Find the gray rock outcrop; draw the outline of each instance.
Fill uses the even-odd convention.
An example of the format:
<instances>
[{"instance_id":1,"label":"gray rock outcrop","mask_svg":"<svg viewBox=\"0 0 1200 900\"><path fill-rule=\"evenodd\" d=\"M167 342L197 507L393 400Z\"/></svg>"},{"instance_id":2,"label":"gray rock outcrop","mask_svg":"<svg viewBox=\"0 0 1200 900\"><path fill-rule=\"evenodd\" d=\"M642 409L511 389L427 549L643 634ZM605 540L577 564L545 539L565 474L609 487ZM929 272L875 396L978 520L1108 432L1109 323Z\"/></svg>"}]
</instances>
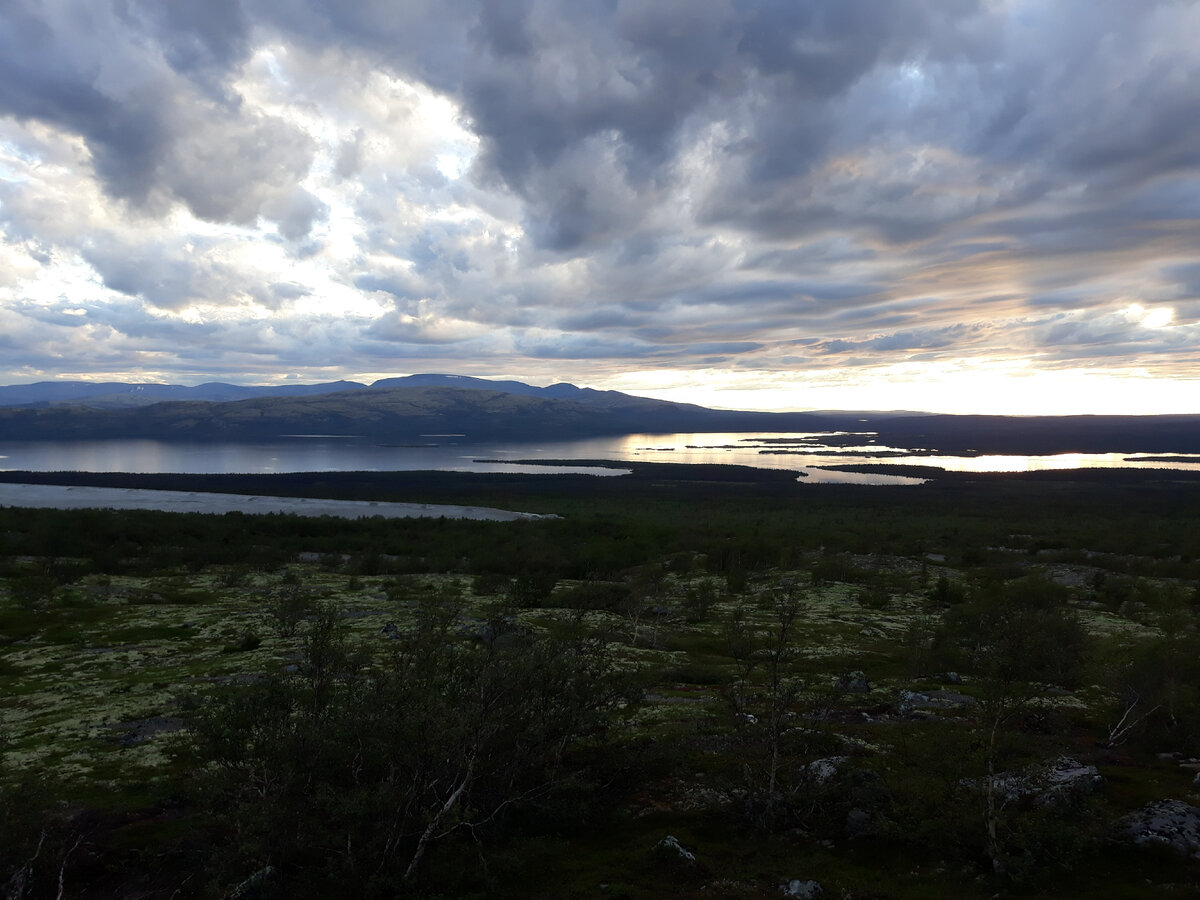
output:
<instances>
[{"instance_id":1,"label":"gray rock outcrop","mask_svg":"<svg viewBox=\"0 0 1200 900\"><path fill-rule=\"evenodd\" d=\"M1122 819L1120 828L1123 835L1137 846L1148 847L1164 846L1196 859L1200 859L1200 808L1181 801L1168 799L1153 802Z\"/></svg>"},{"instance_id":2,"label":"gray rock outcrop","mask_svg":"<svg viewBox=\"0 0 1200 900\"><path fill-rule=\"evenodd\" d=\"M697 861L695 855L682 846L678 839L672 835L668 835L654 846L652 853L655 858L674 864L688 867L695 866Z\"/></svg>"},{"instance_id":3,"label":"gray rock outcrop","mask_svg":"<svg viewBox=\"0 0 1200 900\"><path fill-rule=\"evenodd\" d=\"M960 710L976 705L977 700L973 697L953 691L941 690L922 692L902 690L899 695L897 707L900 714L906 716L931 713L935 711Z\"/></svg>"},{"instance_id":4,"label":"gray rock outcrop","mask_svg":"<svg viewBox=\"0 0 1200 900\"><path fill-rule=\"evenodd\" d=\"M1059 806L1070 802L1099 788L1104 780L1095 765L1086 765L1072 758L1063 756L1019 771L998 774L995 779L995 787L999 794L1009 801L1032 800L1034 804L1045 807Z\"/></svg>"},{"instance_id":5,"label":"gray rock outcrop","mask_svg":"<svg viewBox=\"0 0 1200 900\"><path fill-rule=\"evenodd\" d=\"M792 879L781 885L780 890L781 895L788 898L797 898L797 900L813 900L824 896L824 891L819 882L811 880Z\"/></svg>"},{"instance_id":6,"label":"gray rock outcrop","mask_svg":"<svg viewBox=\"0 0 1200 900\"><path fill-rule=\"evenodd\" d=\"M849 760L849 756L835 756L815 760L804 766L803 771L805 779L810 785L823 785L829 783Z\"/></svg>"}]
</instances>

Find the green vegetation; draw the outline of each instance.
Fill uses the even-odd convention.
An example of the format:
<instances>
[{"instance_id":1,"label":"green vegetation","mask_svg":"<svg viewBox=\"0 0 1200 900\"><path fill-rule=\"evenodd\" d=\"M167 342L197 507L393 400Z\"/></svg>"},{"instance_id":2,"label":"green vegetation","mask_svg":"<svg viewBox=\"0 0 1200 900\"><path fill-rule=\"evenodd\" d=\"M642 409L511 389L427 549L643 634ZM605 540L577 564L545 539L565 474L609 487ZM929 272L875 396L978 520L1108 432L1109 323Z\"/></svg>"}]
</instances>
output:
<instances>
[{"instance_id":1,"label":"green vegetation","mask_svg":"<svg viewBox=\"0 0 1200 900\"><path fill-rule=\"evenodd\" d=\"M1117 839L1120 818L1154 800L1200 801L1193 783L1200 742L1200 485L1157 480L952 479L911 489L795 485L783 472L638 464L628 479L338 472L245 479L167 476L175 487L385 499L522 507L563 518L512 523L0 509L0 885L12 897L143 897L771 897L790 879L817 879L831 897L1180 897L1200 886L1200 864L1185 855L1149 852ZM1074 770L1099 772L1062 787L1046 773ZM672 834L695 862L660 842Z\"/></svg>"}]
</instances>

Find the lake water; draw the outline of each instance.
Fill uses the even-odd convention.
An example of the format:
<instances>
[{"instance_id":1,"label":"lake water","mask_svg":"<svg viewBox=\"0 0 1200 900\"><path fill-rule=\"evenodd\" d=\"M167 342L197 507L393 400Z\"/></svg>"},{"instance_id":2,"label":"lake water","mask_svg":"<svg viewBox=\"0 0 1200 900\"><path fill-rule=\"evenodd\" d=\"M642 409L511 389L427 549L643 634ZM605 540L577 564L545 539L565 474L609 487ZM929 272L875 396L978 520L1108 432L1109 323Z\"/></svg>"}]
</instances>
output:
<instances>
[{"instance_id":1,"label":"lake water","mask_svg":"<svg viewBox=\"0 0 1200 900\"><path fill-rule=\"evenodd\" d=\"M908 451L876 445L868 433L848 443L846 434L814 433L779 434L715 433L639 434L554 442L470 441L461 436L433 435L421 437L411 445L390 444L372 439L323 436L292 436L261 443L195 443L130 440L0 443L0 470L71 471L157 473L243 473L262 474L305 471L351 471L426 470L485 472L579 473L613 476L623 471L582 465L550 466L521 464L521 460L626 460L731 464L798 471L805 483L918 484L921 479L875 474L836 472L815 467L851 463L881 463L938 466L953 471L988 472L1097 467L1152 467L1200 470L1200 456L1171 455L1172 461L1157 461L1144 454L1062 454L1050 456L987 456L905 455Z\"/></svg>"}]
</instances>

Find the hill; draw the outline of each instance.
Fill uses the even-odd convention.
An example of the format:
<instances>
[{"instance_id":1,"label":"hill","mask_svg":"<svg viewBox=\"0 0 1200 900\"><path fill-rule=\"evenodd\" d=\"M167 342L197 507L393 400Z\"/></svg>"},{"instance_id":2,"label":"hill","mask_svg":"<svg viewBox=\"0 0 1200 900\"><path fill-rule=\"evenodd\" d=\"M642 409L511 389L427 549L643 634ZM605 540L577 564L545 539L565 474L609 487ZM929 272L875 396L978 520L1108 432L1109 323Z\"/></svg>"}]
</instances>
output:
<instances>
[{"instance_id":1,"label":"hill","mask_svg":"<svg viewBox=\"0 0 1200 900\"><path fill-rule=\"evenodd\" d=\"M25 440L124 438L251 441L314 434L408 441L431 435L460 434L472 439L543 440L637 433L712 432L842 432L823 436L824 444L862 445L866 434L875 437L873 447L959 455L1087 453L1200 453L1200 416L961 416L903 412L775 413L719 410L560 383L544 387L448 374L421 374L380 380L369 386L345 381L309 385L251 386L212 383L195 386L68 382L0 387L0 439ZM787 452L792 439L780 439L779 452Z\"/></svg>"},{"instance_id":2,"label":"hill","mask_svg":"<svg viewBox=\"0 0 1200 900\"><path fill-rule=\"evenodd\" d=\"M131 438L209 440L259 440L297 434L341 435L406 440L433 434L462 434L474 438L540 439L644 432L816 430L830 426L826 419L809 415L728 411L556 385L568 398L544 394L534 395L468 387L385 387L292 397L263 397L227 402L170 401L134 408L97 409L78 406L0 408L0 439L64 439Z\"/></svg>"}]
</instances>

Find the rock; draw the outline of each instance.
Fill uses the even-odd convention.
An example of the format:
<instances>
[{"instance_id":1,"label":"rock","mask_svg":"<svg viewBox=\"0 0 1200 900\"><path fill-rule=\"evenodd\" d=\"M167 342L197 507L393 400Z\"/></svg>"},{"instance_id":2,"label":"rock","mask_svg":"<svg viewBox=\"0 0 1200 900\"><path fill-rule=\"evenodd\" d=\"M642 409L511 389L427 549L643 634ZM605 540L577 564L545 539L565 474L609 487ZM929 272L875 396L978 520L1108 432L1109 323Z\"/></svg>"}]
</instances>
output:
<instances>
[{"instance_id":1,"label":"rock","mask_svg":"<svg viewBox=\"0 0 1200 900\"><path fill-rule=\"evenodd\" d=\"M1140 847L1165 846L1196 859L1200 859L1200 808L1178 800L1162 800L1151 803L1121 820L1121 830L1124 836Z\"/></svg>"},{"instance_id":2,"label":"rock","mask_svg":"<svg viewBox=\"0 0 1200 900\"><path fill-rule=\"evenodd\" d=\"M1085 765L1070 757L1059 757L1045 763L1016 772L1002 773L996 776L995 783L998 793L1009 801L1032 800L1034 804L1045 807L1062 805L1100 787L1104 780L1094 765Z\"/></svg>"},{"instance_id":3,"label":"rock","mask_svg":"<svg viewBox=\"0 0 1200 900\"><path fill-rule=\"evenodd\" d=\"M804 766L803 770L808 782L814 785L823 785L832 780L839 772L842 766L849 760L849 756L834 756L813 761Z\"/></svg>"},{"instance_id":4,"label":"rock","mask_svg":"<svg viewBox=\"0 0 1200 900\"><path fill-rule=\"evenodd\" d=\"M879 628L874 626L864 626L859 632L861 636L877 639L887 639L889 636L886 632Z\"/></svg>"},{"instance_id":5,"label":"rock","mask_svg":"<svg viewBox=\"0 0 1200 900\"><path fill-rule=\"evenodd\" d=\"M667 835L652 849L652 855L656 858L668 863L690 867L695 866L697 861L695 855L682 846L676 837L672 835Z\"/></svg>"},{"instance_id":6,"label":"rock","mask_svg":"<svg viewBox=\"0 0 1200 900\"><path fill-rule=\"evenodd\" d=\"M1193 787L1200 788L1200 772L1197 772L1193 778L1193 782L1192 780Z\"/></svg>"},{"instance_id":7,"label":"rock","mask_svg":"<svg viewBox=\"0 0 1200 900\"><path fill-rule=\"evenodd\" d=\"M901 715L911 715L918 711L933 710L962 709L975 705L975 698L959 693L943 690L920 692L902 690L899 695L898 710Z\"/></svg>"},{"instance_id":8,"label":"rock","mask_svg":"<svg viewBox=\"0 0 1200 900\"><path fill-rule=\"evenodd\" d=\"M794 879L780 885L780 893L786 898L799 898L799 900L811 900L824 896L824 891L818 881Z\"/></svg>"},{"instance_id":9,"label":"rock","mask_svg":"<svg viewBox=\"0 0 1200 900\"><path fill-rule=\"evenodd\" d=\"M933 677L941 684L963 685L963 678L959 673L951 671L949 672L939 673Z\"/></svg>"},{"instance_id":10,"label":"rock","mask_svg":"<svg viewBox=\"0 0 1200 900\"><path fill-rule=\"evenodd\" d=\"M397 625L393 622L389 622L380 629L380 634L387 639L397 640L402 637Z\"/></svg>"},{"instance_id":11,"label":"rock","mask_svg":"<svg viewBox=\"0 0 1200 900\"><path fill-rule=\"evenodd\" d=\"M871 687L865 674L861 671L852 671L840 677L837 682L837 688L848 693L870 693Z\"/></svg>"},{"instance_id":12,"label":"rock","mask_svg":"<svg viewBox=\"0 0 1200 900\"><path fill-rule=\"evenodd\" d=\"M912 714L915 710L928 708L930 699L928 695L923 693L906 690L901 690L898 699L898 712L902 715L907 716Z\"/></svg>"}]
</instances>

